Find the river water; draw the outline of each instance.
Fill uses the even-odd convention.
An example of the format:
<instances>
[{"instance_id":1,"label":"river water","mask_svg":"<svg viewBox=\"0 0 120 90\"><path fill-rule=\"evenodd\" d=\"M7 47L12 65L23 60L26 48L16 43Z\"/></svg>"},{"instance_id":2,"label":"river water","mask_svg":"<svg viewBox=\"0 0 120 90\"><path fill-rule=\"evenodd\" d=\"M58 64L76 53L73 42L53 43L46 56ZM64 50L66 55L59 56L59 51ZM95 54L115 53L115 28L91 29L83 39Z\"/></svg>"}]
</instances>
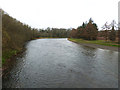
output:
<instances>
[{"instance_id":1,"label":"river water","mask_svg":"<svg viewBox=\"0 0 120 90\"><path fill-rule=\"evenodd\" d=\"M97 48L94 48L80 45L73 42L67 40L67 38L63 38L59 39L39 39L30 41L26 46L26 50L22 57L17 57L15 61L17 62L15 64L6 78L3 78L3 88L117 88L118 86L118 52L114 51Z\"/></svg>"}]
</instances>

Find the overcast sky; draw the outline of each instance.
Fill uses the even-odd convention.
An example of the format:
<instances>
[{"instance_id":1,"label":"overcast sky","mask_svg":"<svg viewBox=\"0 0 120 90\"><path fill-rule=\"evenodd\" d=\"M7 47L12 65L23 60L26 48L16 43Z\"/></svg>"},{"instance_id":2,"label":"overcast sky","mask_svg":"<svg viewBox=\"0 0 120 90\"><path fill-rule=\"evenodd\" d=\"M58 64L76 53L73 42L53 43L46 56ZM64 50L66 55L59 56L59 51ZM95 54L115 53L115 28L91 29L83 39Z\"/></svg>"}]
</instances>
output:
<instances>
[{"instance_id":1,"label":"overcast sky","mask_svg":"<svg viewBox=\"0 0 120 90\"><path fill-rule=\"evenodd\" d=\"M76 28L82 24L83 22L88 21L90 17L94 20L94 21L98 26L100 30L101 28L106 21L110 24L112 20L116 20L114 21L118 22L118 1L120 1L120 0L0 0L0 7L5 11L11 16L22 22L27 24L33 27L38 28L56 27L61 28Z\"/></svg>"}]
</instances>

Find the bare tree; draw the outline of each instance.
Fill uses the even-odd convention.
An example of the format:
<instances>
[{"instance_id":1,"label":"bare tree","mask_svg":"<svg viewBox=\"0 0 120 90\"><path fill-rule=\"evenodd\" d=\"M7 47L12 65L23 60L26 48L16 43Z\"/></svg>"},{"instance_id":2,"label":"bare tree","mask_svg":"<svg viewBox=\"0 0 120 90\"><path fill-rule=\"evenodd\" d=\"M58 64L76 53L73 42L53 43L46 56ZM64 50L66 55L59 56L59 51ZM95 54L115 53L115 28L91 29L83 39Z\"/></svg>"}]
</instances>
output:
<instances>
[{"instance_id":1,"label":"bare tree","mask_svg":"<svg viewBox=\"0 0 120 90\"><path fill-rule=\"evenodd\" d=\"M117 25L115 21L116 20L113 20L110 25L111 26L111 30L109 34L109 39L113 41L117 40L116 39L116 34L115 27L117 30Z\"/></svg>"},{"instance_id":2,"label":"bare tree","mask_svg":"<svg viewBox=\"0 0 120 90\"><path fill-rule=\"evenodd\" d=\"M109 26L107 22L103 25L102 29L106 32L104 32L104 36L106 41L108 40L108 31L110 28L110 24Z\"/></svg>"}]
</instances>

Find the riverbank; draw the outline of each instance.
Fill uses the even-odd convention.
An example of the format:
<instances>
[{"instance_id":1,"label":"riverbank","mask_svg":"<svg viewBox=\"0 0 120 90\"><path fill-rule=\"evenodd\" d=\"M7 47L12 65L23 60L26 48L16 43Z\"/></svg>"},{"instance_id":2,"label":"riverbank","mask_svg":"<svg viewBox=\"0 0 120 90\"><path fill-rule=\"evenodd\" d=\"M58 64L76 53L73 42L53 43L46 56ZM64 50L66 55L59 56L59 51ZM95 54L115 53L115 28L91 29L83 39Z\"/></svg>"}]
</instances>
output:
<instances>
[{"instance_id":1,"label":"riverbank","mask_svg":"<svg viewBox=\"0 0 120 90\"><path fill-rule=\"evenodd\" d=\"M15 59L16 57L20 57L22 54L26 49L24 48L18 51L19 50L12 50L7 53L4 53L3 57L2 58L2 76L4 76L9 73L9 71L14 64L15 63Z\"/></svg>"},{"instance_id":2,"label":"riverbank","mask_svg":"<svg viewBox=\"0 0 120 90\"><path fill-rule=\"evenodd\" d=\"M102 40L88 41L89 40L78 39L68 38L68 40L82 45L91 47L96 48L106 49L114 51L118 51L118 47L120 47L120 45L116 43L110 42L106 42Z\"/></svg>"}]
</instances>

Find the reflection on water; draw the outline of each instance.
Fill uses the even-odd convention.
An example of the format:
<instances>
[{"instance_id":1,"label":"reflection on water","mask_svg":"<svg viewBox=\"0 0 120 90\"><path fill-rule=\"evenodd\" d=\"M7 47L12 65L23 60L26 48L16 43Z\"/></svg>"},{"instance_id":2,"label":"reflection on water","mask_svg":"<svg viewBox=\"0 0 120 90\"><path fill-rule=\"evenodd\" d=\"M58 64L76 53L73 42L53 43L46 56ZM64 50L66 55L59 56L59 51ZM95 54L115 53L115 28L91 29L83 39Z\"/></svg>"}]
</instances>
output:
<instances>
[{"instance_id":1,"label":"reflection on water","mask_svg":"<svg viewBox=\"0 0 120 90\"><path fill-rule=\"evenodd\" d=\"M39 40L34 40L28 43L26 47L27 49L22 58L18 58L16 59L16 63L10 73L6 78L3 78L3 87L26 88L77 88L117 88L118 86L118 52L96 48L93 48L85 46L80 45L67 40L68 39L37 39Z\"/></svg>"}]
</instances>

